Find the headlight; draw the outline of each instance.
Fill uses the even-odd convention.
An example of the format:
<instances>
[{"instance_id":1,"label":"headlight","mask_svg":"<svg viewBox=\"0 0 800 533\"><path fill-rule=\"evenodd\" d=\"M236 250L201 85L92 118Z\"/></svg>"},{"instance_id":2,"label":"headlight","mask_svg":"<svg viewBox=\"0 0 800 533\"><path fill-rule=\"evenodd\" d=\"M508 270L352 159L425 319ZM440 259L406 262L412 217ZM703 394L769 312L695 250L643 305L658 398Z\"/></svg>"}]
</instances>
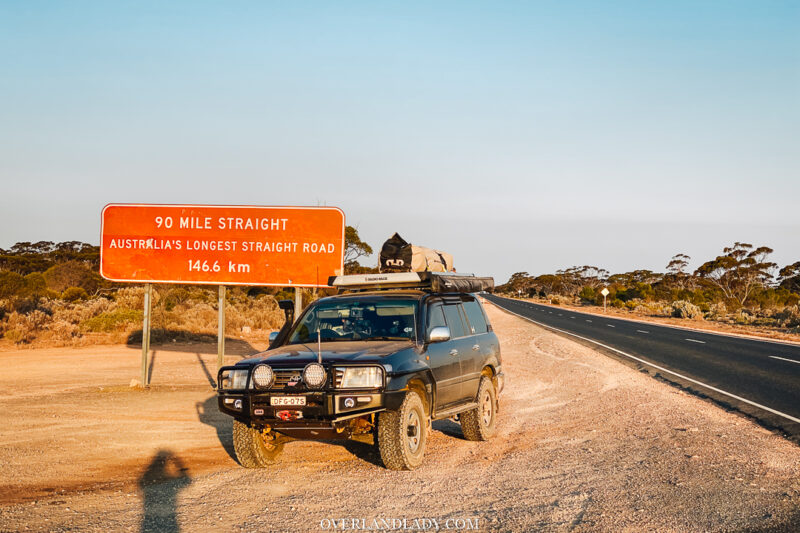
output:
<instances>
[{"instance_id":1,"label":"headlight","mask_svg":"<svg viewBox=\"0 0 800 533\"><path fill-rule=\"evenodd\" d=\"M323 366L317 363L311 363L306 366L303 372L303 381L309 388L320 388L325 382L326 378L326 374Z\"/></svg>"},{"instance_id":2,"label":"headlight","mask_svg":"<svg viewBox=\"0 0 800 533\"><path fill-rule=\"evenodd\" d=\"M220 379L219 388L222 389L245 389L247 381L248 373L248 369L237 369L233 370L226 370L222 372Z\"/></svg>"},{"instance_id":3,"label":"headlight","mask_svg":"<svg viewBox=\"0 0 800 533\"><path fill-rule=\"evenodd\" d=\"M274 373L270 366L264 364L256 366L253 372L253 381L256 388L262 389L266 389L272 386L274 379Z\"/></svg>"},{"instance_id":4,"label":"headlight","mask_svg":"<svg viewBox=\"0 0 800 533\"><path fill-rule=\"evenodd\" d=\"M338 384L338 388L348 388L352 389L361 388L379 388L383 386L384 376L384 371L381 367L373 366L367 367L343 367L337 369L337 374L342 374Z\"/></svg>"}]
</instances>

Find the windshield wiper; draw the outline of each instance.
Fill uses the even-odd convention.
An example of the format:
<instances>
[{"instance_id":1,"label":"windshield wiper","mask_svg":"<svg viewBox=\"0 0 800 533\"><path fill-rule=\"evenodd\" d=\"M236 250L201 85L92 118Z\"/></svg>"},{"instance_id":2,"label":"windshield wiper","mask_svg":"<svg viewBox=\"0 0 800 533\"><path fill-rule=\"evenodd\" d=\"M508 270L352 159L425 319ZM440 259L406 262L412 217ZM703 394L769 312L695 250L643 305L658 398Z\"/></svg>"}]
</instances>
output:
<instances>
[{"instance_id":1,"label":"windshield wiper","mask_svg":"<svg viewBox=\"0 0 800 533\"><path fill-rule=\"evenodd\" d=\"M396 336L372 336L374 337L369 337L361 339L362 340L404 340L411 341L412 339L408 337Z\"/></svg>"}]
</instances>

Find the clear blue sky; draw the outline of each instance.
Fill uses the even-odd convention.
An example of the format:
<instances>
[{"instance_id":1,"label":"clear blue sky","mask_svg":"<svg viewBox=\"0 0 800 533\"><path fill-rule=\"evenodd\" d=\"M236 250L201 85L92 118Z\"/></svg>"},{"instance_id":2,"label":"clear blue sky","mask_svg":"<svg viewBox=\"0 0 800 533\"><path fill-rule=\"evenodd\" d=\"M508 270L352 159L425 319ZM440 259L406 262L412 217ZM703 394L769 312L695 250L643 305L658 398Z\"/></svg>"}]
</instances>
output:
<instances>
[{"instance_id":1,"label":"clear blue sky","mask_svg":"<svg viewBox=\"0 0 800 533\"><path fill-rule=\"evenodd\" d=\"M581 2L69 2L5 1L0 6L0 248L19 241L75 240L99 243L100 208L110 202L197 203L277 205L337 205L375 248L395 230L412 242L453 252L458 270L494 275L502 282L515 270L542 273L577 264L593 264L616 272L642 268L661 270L675 252L689 253L695 266L737 240L774 247L779 264L800 261L800 2L747 1Z\"/></svg>"}]
</instances>

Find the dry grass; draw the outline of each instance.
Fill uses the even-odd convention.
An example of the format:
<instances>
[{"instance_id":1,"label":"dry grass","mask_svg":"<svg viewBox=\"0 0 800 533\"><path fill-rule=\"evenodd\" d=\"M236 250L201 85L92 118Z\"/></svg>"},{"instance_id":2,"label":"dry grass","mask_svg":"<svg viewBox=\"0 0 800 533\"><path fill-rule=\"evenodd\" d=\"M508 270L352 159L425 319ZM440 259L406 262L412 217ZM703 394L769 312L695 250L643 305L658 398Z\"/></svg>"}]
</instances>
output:
<instances>
[{"instance_id":1,"label":"dry grass","mask_svg":"<svg viewBox=\"0 0 800 533\"><path fill-rule=\"evenodd\" d=\"M141 336L143 313L144 289L139 287L123 288L110 296L72 302L50 299L40 299L34 308L26 313L5 311L11 308L9 302L0 301L0 345L40 347L59 346L80 346L92 344L109 344L129 342ZM216 336L218 315L216 293L214 289L171 287L158 287L153 290L151 329L155 332L154 340L191 340L205 336ZM267 295L249 297L244 289L235 288L228 291L226 314L226 336L264 338L272 331L280 328L284 321L284 316L274 297Z\"/></svg>"}]
</instances>

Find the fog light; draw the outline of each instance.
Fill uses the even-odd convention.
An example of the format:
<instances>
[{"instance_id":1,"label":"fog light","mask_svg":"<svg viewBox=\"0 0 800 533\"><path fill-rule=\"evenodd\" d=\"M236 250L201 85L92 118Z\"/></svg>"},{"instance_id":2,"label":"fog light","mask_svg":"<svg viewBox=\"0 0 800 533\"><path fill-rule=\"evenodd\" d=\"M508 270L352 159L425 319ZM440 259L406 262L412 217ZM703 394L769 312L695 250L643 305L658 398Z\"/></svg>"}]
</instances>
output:
<instances>
[{"instance_id":1,"label":"fog light","mask_svg":"<svg viewBox=\"0 0 800 533\"><path fill-rule=\"evenodd\" d=\"M353 398L349 398L349 397L344 400L344 406L347 408L353 408L355 405L355 401Z\"/></svg>"},{"instance_id":2,"label":"fog light","mask_svg":"<svg viewBox=\"0 0 800 533\"><path fill-rule=\"evenodd\" d=\"M311 388L320 388L324 383L326 378L326 374L323 366L317 363L311 363L304 368L303 375L303 380L306 385Z\"/></svg>"},{"instance_id":3,"label":"fog light","mask_svg":"<svg viewBox=\"0 0 800 533\"><path fill-rule=\"evenodd\" d=\"M241 399L237 399L234 403L234 408L237 409L242 409L242 401Z\"/></svg>"},{"instance_id":4,"label":"fog light","mask_svg":"<svg viewBox=\"0 0 800 533\"><path fill-rule=\"evenodd\" d=\"M253 372L253 381L256 387L260 389L266 389L272 386L274 379L274 373L270 366L264 364L256 366Z\"/></svg>"}]
</instances>

